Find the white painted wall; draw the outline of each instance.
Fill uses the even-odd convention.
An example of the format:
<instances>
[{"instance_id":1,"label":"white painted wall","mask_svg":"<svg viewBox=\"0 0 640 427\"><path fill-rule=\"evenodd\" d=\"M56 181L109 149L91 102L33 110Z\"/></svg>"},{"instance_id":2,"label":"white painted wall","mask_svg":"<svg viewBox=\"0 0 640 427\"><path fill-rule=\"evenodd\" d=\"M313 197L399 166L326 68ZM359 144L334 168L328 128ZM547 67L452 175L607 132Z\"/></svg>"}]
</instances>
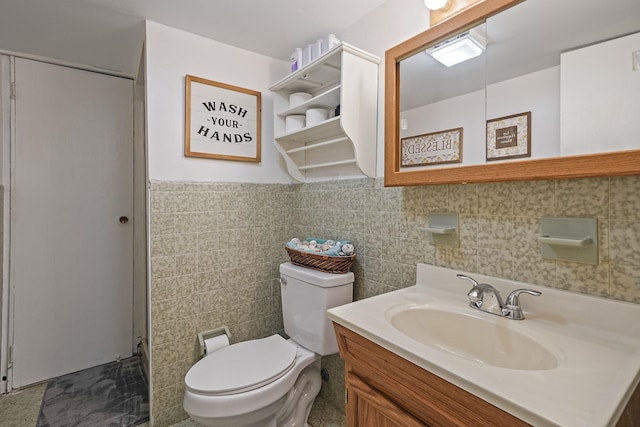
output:
<instances>
[{"instance_id":1,"label":"white painted wall","mask_svg":"<svg viewBox=\"0 0 640 427\"><path fill-rule=\"evenodd\" d=\"M148 20L146 30L147 87L149 174L150 180L166 180L292 183L283 162L273 145L273 101L268 88L287 74L289 67L288 61L281 61L237 48L193 34L162 25ZM193 75L255 90L262 92L262 160L261 164L184 157L184 77L187 73ZM371 141L372 147L377 146L378 153L384 153L384 52L404 40L425 30L429 25L429 14L422 1L409 2L401 7L394 1L388 1L356 22L346 33L337 35L342 40L381 57L379 79L377 141ZM377 176L383 176L384 155L378 155Z\"/></svg>"},{"instance_id":2,"label":"white painted wall","mask_svg":"<svg viewBox=\"0 0 640 427\"><path fill-rule=\"evenodd\" d=\"M640 49L640 33L635 34L565 53L561 55L561 81L562 85L561 118L562 155L572 155L625 150L640 148L640 134L638 130L638 119L640 115L640 71L632 71L632 52Z\"/></svg>"},{"instance_id":3,"label":"white painted wall","mask_svg":"<svg viewBox=\"0 0 640 427\"><path fill-rule=\"evenodd\" d=\"M495 84L487 85L487 120L531 111L531 146L532 158L554 157L560 155L560 67L553 67L521 76Z\"/></svg>"},{"instance_id":4,"label":"white painted wall","mask_svg":"<svg viewBox=\"0 0 640 427\"><path fill-rule=\"evenodd\" d=\"M462 145L463 165L484 163L485 158L484 147L484 135L485 117L483 112L485 107L485 91L482 90L463 95L402 112L400 117L407 120L408 126L407 130L401 130L401 138L425 134L457 128L463 128L463 141ZM412 167L411 170L427 170L444 167L451 167L452 163L442 165L433 165L425 167Z\"/></svg>"},{"instance_id":5,"label":"white painted wall","mask_svg":"<svg viewBox=\"0 0 640 427\"><path fill-rule=\"evenodd\" d=\"M559 67L551 68L487 86L485 100L485 90L478 91L402 112L400 117L408 120L408 129L401 131L401 137L406 137L463 127L463 165L482 164L486 162L485 120L531 111L532 115L531 133L532 137L532 157L537 158L556 156L559 154ZM450 164L429 166L422 169L431 169L451 166Z\"/></svg>"},{"instance_id":6,"label":"white painted wall","mask_svg":"<svg viewBox=\"0 0 640 427\"><path fill-rule=\"evenodd\" d=\"M382 59L379 70L378 105L377 136L376 146L378 155L376 176L380 177L384 175L384 106L385 92L384 88L385 76L385 51L429 28L429 12L422 1L416 0L409 2L399 2L395 0L389 0L363 17L352 26L340 37L345 41L366 51L378 56Z\"/></svg>"},{"instance_id":7,"label":"white painted wall","mask_svg":"<svg viewBox=\"0 0 640 427\"><path fill-rule=\"evenodd\" d=\"M273 183L289 183L293 182L273 144L273 99L268 87L288 74L289 63L234 47L150 21L146 21L146 64L147 68L146 91L147 121L148 176L151 180L174 181ZM186 74L262 92L262 160L260 164L235 161L184 157L185 89L185 78Z\"/></svg>"}]
</instances>

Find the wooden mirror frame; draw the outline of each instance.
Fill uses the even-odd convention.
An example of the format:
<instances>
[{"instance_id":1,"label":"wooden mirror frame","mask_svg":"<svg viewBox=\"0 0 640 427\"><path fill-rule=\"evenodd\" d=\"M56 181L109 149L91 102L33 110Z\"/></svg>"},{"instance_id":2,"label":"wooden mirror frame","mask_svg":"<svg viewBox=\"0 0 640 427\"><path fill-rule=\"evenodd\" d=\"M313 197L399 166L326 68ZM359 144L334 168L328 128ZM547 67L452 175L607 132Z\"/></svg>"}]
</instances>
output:
<instances>
[{"instance_id":1,"label":"wooden mirror frame","mask_svg":"<svg viewBox=\"0 0 640 427\"><path fill-rule=\"evenodd\" d=\"M385 58L385 153L384 181L385 186L400 186L442 184L494 182L534 180L640 175L640 150L633 150L594 154L522 160L514 160L497 163L450 167L427 170L400 171L399 93L400 86L399 75L401 61L436 43L484 21L488 18L525 0L485 0L404 42L386 51Z\"/></svg>"}]
</instances>

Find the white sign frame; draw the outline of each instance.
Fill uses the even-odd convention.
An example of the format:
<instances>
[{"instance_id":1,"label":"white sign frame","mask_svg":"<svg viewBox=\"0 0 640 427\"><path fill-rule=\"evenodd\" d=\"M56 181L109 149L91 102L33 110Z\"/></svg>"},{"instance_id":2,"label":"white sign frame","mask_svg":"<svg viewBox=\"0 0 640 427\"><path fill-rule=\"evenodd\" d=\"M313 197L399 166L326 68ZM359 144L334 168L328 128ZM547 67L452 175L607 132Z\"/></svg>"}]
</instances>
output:
<instances>
[{"instance_id":1,"label":"white sign frame","mask_svg":"<svg viewBox=\"0 0 640 427\"><path fill-rule=\"evenodd\" d=\"M261 159L261 92L201 78L186 74L185 115L185 156L192 157L253 162L259 163Z\"/></svg>"},{"instance_id":2,"label":"white sign frame","mask_svg":"<svg viewBox=\"0 0 640 427\"><path fill-rule=\"evenodd\" d=\"M401 168L462 162L463 132L463 128L456 128L403 138L401 140L399 157L401 161Z\"/></svg>"}]
</instances>

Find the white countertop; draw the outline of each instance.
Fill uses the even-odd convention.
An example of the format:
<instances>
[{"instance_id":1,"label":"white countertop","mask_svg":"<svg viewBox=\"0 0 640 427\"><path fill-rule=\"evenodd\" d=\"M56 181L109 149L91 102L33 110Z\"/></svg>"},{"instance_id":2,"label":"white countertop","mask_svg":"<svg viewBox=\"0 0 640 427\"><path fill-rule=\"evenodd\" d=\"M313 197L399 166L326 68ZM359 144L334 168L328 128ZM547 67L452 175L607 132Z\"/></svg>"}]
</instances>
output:
<instances>
[{"instance_id":1,"label":"white countertop","mask_svg":"<svg viewBox=\"0 0 640 427\"><path fill-rule=\"evenodd\" d=\"M435 374L523 420L537 426L588 427L614 426L640 379L640 305L610 300L423 264L418 264L418 278L415 286L330 309L327 315L334 321L356 332L392 352ZM458 310L481 318L488 316L508 323L508 327L530 337L551 350L559 362L557 368L542 370L523 370L503 368L477 362L413 339L396 329L387 318L389 313L404 305L439 307ZM523 321L509 320L470 308L466 295L472 284L456 277L456 273L463 273L479 281L491 284L505 297L513 289L526 288L542 291L539 297L521 296L521 302L526 317Z\"/></svg>"}]
</instances>

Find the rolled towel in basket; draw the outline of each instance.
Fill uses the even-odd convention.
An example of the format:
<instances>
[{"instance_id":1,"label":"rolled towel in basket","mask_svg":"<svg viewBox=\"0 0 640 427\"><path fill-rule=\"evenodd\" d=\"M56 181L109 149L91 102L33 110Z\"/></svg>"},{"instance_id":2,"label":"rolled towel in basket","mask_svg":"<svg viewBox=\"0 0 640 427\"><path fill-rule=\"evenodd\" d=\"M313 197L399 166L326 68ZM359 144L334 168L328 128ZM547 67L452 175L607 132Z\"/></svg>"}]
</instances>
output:
<instances>
[{"instance_id":1,"label":"rolled towel in basket","mask_svg":"<svg viewBox=\"0 0 640 427\"><path fill-rule=\"evenodd\" d=\"M311 253L320 255L335 256L340 256L338 250L334 249L333 248L325 251L316 251L310 248L303 245L297 245L291 242L287 242L286 246L292 249Z\"/></svg>"},{"instance_id":2,"label":"rolled towel in basket","mask_svg":"<svg viewBox=\"0 0 640 427\"><path fill-rule=\"evenodd\" d=\"M286 242L286 246L292 249L311 253L320 255L335 256L346 256L340 253L342 246L346 244L351 244L348 242L336 242L332 247L327 250L322 251L318 251L317 247L310 247L306 245L294 243L293 241ZM306 240L307 242L316 241L319 245L328 241L324 239L319 239L311 238Z\"/></svg>"}]
</instances>

